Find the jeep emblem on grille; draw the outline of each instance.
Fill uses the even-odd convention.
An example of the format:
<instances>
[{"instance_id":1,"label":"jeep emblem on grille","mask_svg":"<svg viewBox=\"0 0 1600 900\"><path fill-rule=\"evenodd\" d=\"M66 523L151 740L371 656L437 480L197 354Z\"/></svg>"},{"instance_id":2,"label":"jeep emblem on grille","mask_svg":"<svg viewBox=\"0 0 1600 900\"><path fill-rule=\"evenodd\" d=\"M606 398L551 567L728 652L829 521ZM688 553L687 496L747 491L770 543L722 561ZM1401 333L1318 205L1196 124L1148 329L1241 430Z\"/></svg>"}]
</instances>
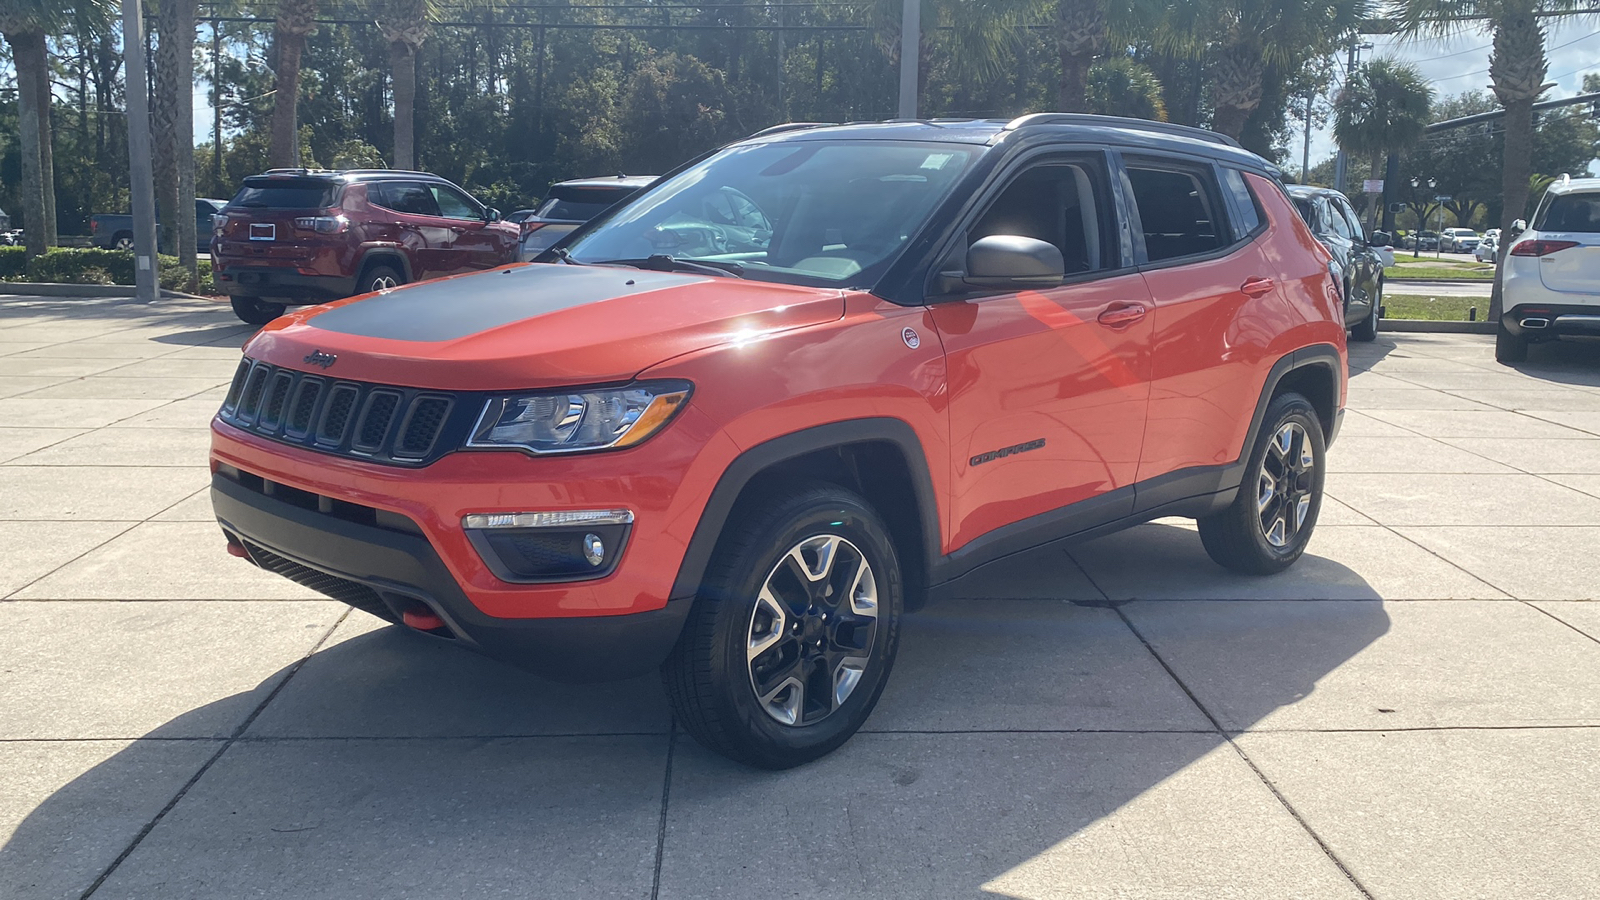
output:
<instances>
[{"instance_id":1,"label":"jeep emblem on grille","mask_svg":"<svg viewBox=\"0 0 1600 900\"><path fill-rule=\"evenodd\" d=\"M325 369L331 366L337 359L337 355L317 350L315 350L303 358L304 363L318 366Z\"/></svg>"}]
</instances>

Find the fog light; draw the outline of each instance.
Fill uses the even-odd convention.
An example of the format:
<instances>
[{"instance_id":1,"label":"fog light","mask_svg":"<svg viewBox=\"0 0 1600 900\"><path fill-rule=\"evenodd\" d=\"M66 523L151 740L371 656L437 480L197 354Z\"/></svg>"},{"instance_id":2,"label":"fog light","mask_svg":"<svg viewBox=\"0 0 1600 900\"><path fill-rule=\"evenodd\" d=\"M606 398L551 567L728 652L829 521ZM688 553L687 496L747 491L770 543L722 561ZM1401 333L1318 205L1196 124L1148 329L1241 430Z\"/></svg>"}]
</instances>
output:
<instances>
[{"instance_id":1,"label":"fog light","mask_svg":"<svg viewBox=\"0 0 1600 900\"><path fill-rule=\"evenodd\" d=\"M593 533L585 534L583 545L585 557L590 565L598 567L605 561L605 548L601 539Z\"/></svg>"}]
</instances>

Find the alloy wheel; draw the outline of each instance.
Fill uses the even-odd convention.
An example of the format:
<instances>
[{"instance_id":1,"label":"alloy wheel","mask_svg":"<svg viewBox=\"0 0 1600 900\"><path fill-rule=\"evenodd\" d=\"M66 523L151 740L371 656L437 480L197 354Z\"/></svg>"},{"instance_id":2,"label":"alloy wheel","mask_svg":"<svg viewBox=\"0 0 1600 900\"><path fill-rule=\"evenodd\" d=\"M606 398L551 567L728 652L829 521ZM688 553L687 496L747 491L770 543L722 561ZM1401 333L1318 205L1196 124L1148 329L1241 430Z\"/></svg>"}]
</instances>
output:
<instances>
[{"instance_id":1,"label":"alloy wheel","mask_svg":"<svg viewBox=\"0 0 1600 900\"><path fill-rule=\"evenodd\" d=\"M1311 504L1315 471L1315 458L1312 446L1304 427L1295 421L1283 425L1275 434L1263 458L1257 479L1256 505L1263 535L1269 544L1280 549L1293 545L1303 526Z\"/></svg>"},{"instance_id":2,"label":"alloy wheel","mask_svg":"<svg viewBox=\"0 0 1600 900\"><path fill-rule=\"evenodd\" d=\"M747 630L747 661L750 683L759 704L770 718L786 726L812 725L834 713L854 692L871 660L878 621L878 585L872 567L857 546L839 535L826 534L806 538L788 550L770 572L757 595Z\"/></svg>"}]
</instances>

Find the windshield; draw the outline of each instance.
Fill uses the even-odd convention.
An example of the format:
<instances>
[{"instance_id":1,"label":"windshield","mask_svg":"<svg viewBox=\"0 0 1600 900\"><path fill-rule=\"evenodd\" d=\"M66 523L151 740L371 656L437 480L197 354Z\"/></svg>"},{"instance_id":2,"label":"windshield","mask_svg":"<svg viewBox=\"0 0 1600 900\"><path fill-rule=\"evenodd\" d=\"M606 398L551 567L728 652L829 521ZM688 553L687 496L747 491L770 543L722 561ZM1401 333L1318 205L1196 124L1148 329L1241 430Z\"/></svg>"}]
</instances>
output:
<instances>
[{"instance_id":1,"label":"windshield","mask_svg":"<svg viewBox=\"0 0 1600 900\"><path fill-rule=\"evenodd\" d=\"M804 141L737 146L721 152L653 188L566 248L574 260L586 263L668 256L677 259L740 263L745 278L824 286L871 286L905 246L971 162L976 149L957 145L902 144L879 141L847 142Z\"/></svg>"}]
</instances>

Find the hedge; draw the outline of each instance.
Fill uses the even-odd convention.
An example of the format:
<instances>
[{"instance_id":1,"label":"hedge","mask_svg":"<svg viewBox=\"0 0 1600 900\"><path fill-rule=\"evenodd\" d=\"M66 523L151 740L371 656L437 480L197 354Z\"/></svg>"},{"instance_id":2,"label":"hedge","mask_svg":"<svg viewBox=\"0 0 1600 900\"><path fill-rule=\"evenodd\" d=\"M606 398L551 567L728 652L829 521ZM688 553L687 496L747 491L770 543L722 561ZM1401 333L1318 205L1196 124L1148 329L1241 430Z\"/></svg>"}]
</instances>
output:
<instances>
[{"instance_id":1,"label":"hedge","mask_svg":"<svg viewBox=\"0 0 1600 900\"><path fill-rule=\"evenodd\" d=\"M76 284L108 284L131 285L135 283L134 255L129 251L88 248L55 248L30 261L26 259L24 247L0 247L0 280ZM188 275L174 256L158 256L159 283L163 288L176 290L185 287ZM200 293L214 293L209 259L198 263Z\"/></svg>"}]
</instances>

